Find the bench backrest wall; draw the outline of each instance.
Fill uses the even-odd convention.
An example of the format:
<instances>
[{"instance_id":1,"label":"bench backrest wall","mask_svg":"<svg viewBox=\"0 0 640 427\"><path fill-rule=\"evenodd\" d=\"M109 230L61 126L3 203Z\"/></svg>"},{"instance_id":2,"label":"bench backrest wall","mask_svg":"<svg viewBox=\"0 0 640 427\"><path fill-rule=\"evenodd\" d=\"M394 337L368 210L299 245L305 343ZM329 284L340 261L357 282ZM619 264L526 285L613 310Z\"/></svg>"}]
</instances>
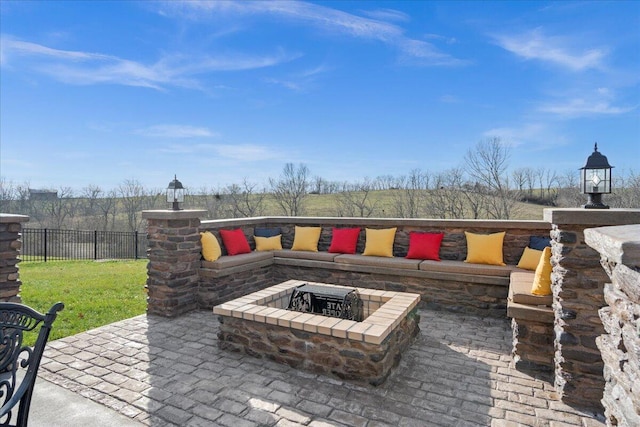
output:
<instances>
[{"instance_id":1,"label":"bench backrest wall","mask_svg":"<svg viewBox=\"0 0 640 427\"><path fill-rule=\"evenodd\" d=\"M405 219L339 218L289 217L261 217L249 218L201 221L201 231L211 231L221 241L218 230L241 228L246 236L251 248L255 250L254 227L279 227L282 232L282 245L285 250L291 248L295 233L295 226L321 226L322 232L318 247L319 251L327 251L331 243L332 229L357 227L361 228L357 249L357 254L364 251L366 240L366 228L378 229L395 227L397 228L394 244L394 256L405 257L409 247L409 236L411 231L444 233L440 255L443 260L465 260L467 252L465 231L480 234L487 234L506 231L503 247L504 263L516 265L524 249L528 245L530 236L549 236L551 225L544 221L506 221L474 220L439 220Z\"/></svg>"}]
</instances>

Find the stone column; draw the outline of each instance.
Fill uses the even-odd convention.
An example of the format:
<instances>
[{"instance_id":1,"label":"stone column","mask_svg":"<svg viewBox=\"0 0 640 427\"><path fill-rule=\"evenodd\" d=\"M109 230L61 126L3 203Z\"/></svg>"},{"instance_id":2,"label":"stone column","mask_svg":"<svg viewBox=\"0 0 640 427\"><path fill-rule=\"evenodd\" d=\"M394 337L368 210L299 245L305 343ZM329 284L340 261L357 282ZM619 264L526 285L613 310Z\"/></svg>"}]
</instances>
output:
<instances>
[{"instance_id":1,"label":"stone column","mask_svg":"<svg viewBox=\"0 0 640 427\"><path fill-rule=\"evenodd\" d=\"M17 264L20 262L19 254L22 247L21 235L22 227L22 223L29 221L29 217L24 215L4 214L0 213L0 301L7 302L21 302L20 293L21 282L19 279L19 269Z\"/></svg>"},{"instance_id":2,"label":"stone column","mask_svg":"<svg viewBox=\"0 0 640 427\"><path fill-rule=\"evenodd\" d=\"M608 277L600 264L600 254L585 243L583 230L594 227L640 223L640 209L611 209L603 210L581 209L544 209L544 219L552 223L552 263L553 267L552 280L555 337L554 341L555 353L554 367L555 375L555 387L564 402L574 406L602 411L601 403L604 387L603 369L604 365L595 339L605 332L597 310L605 305L603 290Z\"/></svg>"},{"instance_id":3,"label":"stone column","mask_svg":"<svg viewBox=\"0 0 640 427\"><path fill-rule=\"evenodd\" d=\"M167 317L174 317L193 310L197 308L198 274L201 256L201 250L199 230L200 217L206 214L206 210L159 210L157 211L143 211L142 217L147 220L148 254L147 299L147 314L156 314Z\"/></svg>"},{"instance_id":4,"label":"stone column","mask_svg":"<svg viewBox=\"0 0 640 427\"><path fill-rule=\"evenodd\" d=\"M604 295L607 306L599 310L600 316L607 333L599 337L596 341L604 362L604 375L605 385L602 403L604 407L608 426L640 426L640 391L637 386L640 382L640 223L631 226L605 227L585 230L585 242L600 253L601 263L612 282L605 284Z\"/></svg>"}]
</instances>

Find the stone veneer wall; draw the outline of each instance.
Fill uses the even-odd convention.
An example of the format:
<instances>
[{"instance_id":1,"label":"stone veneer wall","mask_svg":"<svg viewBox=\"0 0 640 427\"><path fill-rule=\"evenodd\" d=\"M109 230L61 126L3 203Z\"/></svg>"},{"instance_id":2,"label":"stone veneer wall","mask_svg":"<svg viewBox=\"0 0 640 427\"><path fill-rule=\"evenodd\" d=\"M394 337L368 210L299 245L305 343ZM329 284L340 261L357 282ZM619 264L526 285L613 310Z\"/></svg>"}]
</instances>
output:
<instances>
[{"instance_id":1,"label":"stone veneer wall","mask_svg":"<svg viewBox=\"0 0 640 427\"><path fill-rule=\"evenodd\" d=\"M604 285L608 278L601 266L599 253L585 243L584 229L604 225L616 225L640 223L640 210L622 209L598 210L576 209L545 209L544 216L552 225L552 287L554 299L553 304L555 315L555 386L563 401L576 407L589 408L602 411L601 400L604 388L603 370L604 366L600 352L596 344L596 338L605 332L598 313L599 309L605 305L604 296Z\"/></svg>"},{"instance_id":2,"label":"stone veneer wall","mask_svg":"<svg viewBox=\"0 0 640 427\"><path fill-rule=\"evenodd\" d=\"M600 336L596 341L604 362L604 375L605 385L602 403L604 407L608 426L640 426L640 223L631 226L605 227L585 230L585 242L600 253L600 261L611 281L604 286L604 296L607 306L600 309L599 314L607 333Z\"/></svg>"},{"instance_id":3,"label":"stone veneer wall","mask_svg":"<svg viewBox=\"0 0 640 427\"><path fill-rule=\"evenodd\" d=\"M540 370L550 371L554 369L554 361L555 357L554 344L554 327L553 323L541 322L536 320L520 318L516 320L515 318L511 320L511 325L513 333L513 355L518 369Z\"/></svg>"},{"instance_id":4,"label":"stone veneer wall","mask_svg":"<svg viewBox=\"0 0 640 427\"><path fill-rule=\"evenodd\" d=\"M8 214L0 214L0 301L7 302L21 302L20 293L21 281L20 281L18 264L20 260L19 256L22 245L21 237L22 223L29 220L29 216Z\"/></svg>"},{"instance_id":5,"label":"stone veneer wall","mask_svg":"<svg viewBox=\"0 0 640 427\"><path fill-rule=\"evenodd\" d=\"M365 342L331 336L226 316L219 316L220 326L218 335L220 348L241 352L260 358L264 357L296 368L335 376L341 379L366 382L375 386L384 383L394 367L398 365L402 354L414 340L419 332L419 315L414 308L387 337L380 345Z\"/></svg>"},{"instance_id":6,"label":"stone veneer wall","mask_svg":"<svg viewBox=\"0 0 640 427\"><path fill-rule=\"evenodd\" d=\"M143 211L143 218L147 219L148 254L147 297L147 313L160 315L168 317L174 317L197 308L197 298L199 277L198 273L201 257L201 249L199 229L200 223L200 217L207 211L195 210L187 210L175 211Z\"/></svg>"}]
</instances>

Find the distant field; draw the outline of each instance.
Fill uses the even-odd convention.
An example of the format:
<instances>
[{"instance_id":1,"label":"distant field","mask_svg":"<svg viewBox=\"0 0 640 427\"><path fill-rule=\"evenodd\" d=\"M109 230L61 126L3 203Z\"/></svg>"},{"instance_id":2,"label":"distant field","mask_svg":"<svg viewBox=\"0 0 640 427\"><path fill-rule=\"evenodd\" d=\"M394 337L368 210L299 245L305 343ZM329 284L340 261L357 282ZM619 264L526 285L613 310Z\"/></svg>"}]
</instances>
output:
<instances>
[{"instance_id":1,"label":"distant field","mask_svg":"<svg viewBox=\"0 0 640 427\"><path fill-rule=\"evenodd\" d=\"M311 194L307 195L303 202L304 210L304 216L309 216L332 217L339 216L338 207L339 193L332 194ZM374 208L371 217L389 218L395 216L395 193L402 190L377 190L369 192L368 198L369 202ZM543 209L550 207L536 204L518 202L512 219L519 220L541 220L543 217ZM264 197L263 206L263 211L258 215L273 215L277 216L284 215L281 209L271 194ZM200 196L194 196L187 197L184 207L188 208L205 208L201 203Z\"/></svg>"},{"instance_id":2,"label":"distant field","mask_svg":"<svg viewBox=\"0 0 640 427\"><path fill-rule=\"evenodd\" d=\"M21 295L23 303L43 313L47 311L55 302L62 301L66 306L56 320L50 336L50 340L64 337L145 313L146 307L146 295L145 288L147 260L128 261L65 261L41 262L20 262ZM29 346L35 342L35 337L30 337Z\"/></svg>"}]
</instances>

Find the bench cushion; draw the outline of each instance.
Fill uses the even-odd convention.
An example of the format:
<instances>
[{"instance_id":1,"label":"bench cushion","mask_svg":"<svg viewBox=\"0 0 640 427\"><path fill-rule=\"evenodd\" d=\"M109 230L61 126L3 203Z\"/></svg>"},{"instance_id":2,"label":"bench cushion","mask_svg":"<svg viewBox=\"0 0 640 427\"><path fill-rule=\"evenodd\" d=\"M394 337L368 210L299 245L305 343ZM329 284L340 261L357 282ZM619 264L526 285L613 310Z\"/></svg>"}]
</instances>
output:
<instances>
[{"instance_id":1,"label":"bench cushion","mask_svg":"<svg viewBox=\"0 0 640 427\"><path fill-rule=\"evenodd\" d=\"M336 256L333 262L344 264L361 265L378 267L389 268L414 270L418 270L418 267L421 261L419 260L408 259L399 257L391 257L363 255L352 255L345 254Z\"/></svg>"},{"instance_id":2,"label":"bench cushion","mask_svg":"<svg viewBox=\"0 0 640 427\"><path fill-rule=\"evenodd\" d=\"M340 254L335 253L323 252L300 251L292 250L277 250L273 252L274 256L280 258L287 258L300 259L322 261L334 261L334 258Z\"/></svg>"},{"instance_id":3,"label":"bench cushion","mask_svg":"<svg viewBox=\"0 0 640 427\"><path fill-rule=\"evenodd\" d=\"M420 262L419 269L425 271L430 271L452 273L457 273L477 275L490 276L509 277L514 268L513 266L501 266L485 264L475 264L459 261L446 260L438 261L427 260Z\"/></svg>"},{"instance_id":4,"label":"bench cushion","mask_svg":"<svg viewBox=\"0 0 640 427\"><path fill-rule=\"evenodd\" d=\"M527 271L515 271L511 273L510 280L510 299L516 303L535 306L540 305L551 307L553 300L553 295L540 296L531 293L532 284L536 273Z\"/></svg>"},{"instance_id":5,"label":"bench cushion","mask_svg":"<svg viewBox=\"0 0 640 427\"><path fill-rule=\"evenodd\" d=\"M272 259L274 255L272 251L264 252L255 251L249 253L230 256L223 256L212 262L206 261L202 261L202 267L212 269L221 269L248 264L255 262Z\"/></svg>"}]
</instances>

